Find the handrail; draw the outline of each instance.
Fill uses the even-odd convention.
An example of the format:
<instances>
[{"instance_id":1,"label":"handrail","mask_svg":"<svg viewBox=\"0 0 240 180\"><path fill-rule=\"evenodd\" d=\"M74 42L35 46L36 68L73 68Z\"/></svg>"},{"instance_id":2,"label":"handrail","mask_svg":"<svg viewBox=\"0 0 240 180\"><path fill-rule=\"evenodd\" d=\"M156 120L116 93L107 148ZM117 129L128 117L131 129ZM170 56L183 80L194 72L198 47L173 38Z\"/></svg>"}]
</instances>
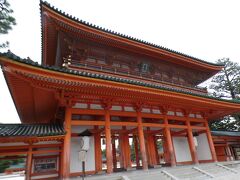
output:
<instances>
[{"instance_id":1,"label":"handrail","mask_svg":"<svg viewBox=\"0 0 240 180\"><path fill-rule=\"evenodd\" d=\"M101 65L102 66L97 66L96 64L89 66L89 63L79 63L79 62L76 64L70 64L69 68L82 68L92 70L98 70L104 73L108 72L111 73L121 75L127 75L132 78L137 78L148 81L153 81L157 83L163 83L164 86L169 87L173 86L177 88L186 90L191 91L193 91L197 93L202 93L206 94L207 92L207 91L201 88L197 87L184 86L180 84L176 84L168 81L158 80L152 76L146 77L148 76L142 76L145 74L137 74L136 72L132 73L129 72L131 71L122 71L121 69L121 72L116 70L111 70L111 67L107 66L107 68ZM113 69L118 69L116 68L115 68ZM157 77L156 75L155 77Z\"/></svg>"},{"instance_id":2,"label":"handrail","mask_svg":"<svg viewBox=\"0 0 240 180\"><path fill-rule=\"evenodd\" d=\"M211 174L197 167L194 167L192 168L202 173L203 174L204 174L210 177L210 178L214 178L215 177Z\"/></svg>"},{"instance_id":3,"label":"handrail","mask_svg":"<svg viewBox=\"0 0 240 180\"><path fill-rule=\"evenodd\" d=\"M239 173L237 171L226 166L221 164L216 164L216 165L225 169L232 172L237 173Z\"/></svg>"},{"instance_id":4,"label":"handrail","mask_svg":"<svg viewBox=\"0 0 240 180\"><path fill-rule=\"evenodd\" d=\"M168 172L164 170L160 171L165 175L171 178L171 180L178 180L178 178Z\"/></svg>"}]
</instances>

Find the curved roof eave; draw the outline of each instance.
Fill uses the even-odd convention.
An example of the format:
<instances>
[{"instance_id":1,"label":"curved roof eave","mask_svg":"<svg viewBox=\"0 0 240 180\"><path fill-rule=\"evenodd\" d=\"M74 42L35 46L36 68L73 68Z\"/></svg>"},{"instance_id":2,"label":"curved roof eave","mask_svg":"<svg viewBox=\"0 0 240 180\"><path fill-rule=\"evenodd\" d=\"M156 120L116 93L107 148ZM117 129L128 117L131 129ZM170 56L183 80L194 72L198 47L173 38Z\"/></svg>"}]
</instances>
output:
<instances>
[{"instance_id":1,"label":"curved roof eave","mask_svg":"<svg viewBox=\"0 0 240 180\"><path fill-rule=\"evenodd\" d=\"M113 37L137 44L143 46L145 46L152 49L153 50L158 50L161 54L161 52L170 53L173 55L177 56L178 58L182 57L181 58L185 59L186 62L196 64L202 66L208 67L210 70L215 72L215 73L219 71L223 68L223 64L217 64L209 62L177 51L171 49L155 44L139 39L126 35L107 29L101 27L79 19L60 10L51 5L48 2L40 0L40 5L41 15L42 17L43 7L44 6L55 13L56 14L61 16L77 24L93 30L103 34L103 33ZM42 39L42 55L43 55L43 37ZM43 36L43 27L41 27L42 29L42 38ZM43 56L42 56L42 60L43 60Z\"/></svg>"},{"instance_id":2,"label":"curved roof eave","mask_svg":"<svg viewBox=\"0 0 240 180\"><path fill-rule=\"evenodd\" d=\"M6 53L0 53L0 57L3 57L8 59L6 60L2 59L2 66L6 62L12 63L8 60L14 61L18 63L24 64L37 68L54 72L71 75L84 77L87 78L97 79L112 82L127 84L132 85L159 90L162 90L168 92L178 93L184 95L192 96L211 100L215 100L221 102L230 103L231 105L236 104L240 105L240 101L236 100L230 100L222 99L206 95L193 93L194 92L190 92L183 90L171 88L163 87L160 85L153 84L151 83L143 82L136 80L131 80L124 78L115 77L108 75L104 75L93 73L68 69L64 68L55 67L55 66L42 65L29 59L23 59L9 51Z\"/></svg>"}]
</instances>

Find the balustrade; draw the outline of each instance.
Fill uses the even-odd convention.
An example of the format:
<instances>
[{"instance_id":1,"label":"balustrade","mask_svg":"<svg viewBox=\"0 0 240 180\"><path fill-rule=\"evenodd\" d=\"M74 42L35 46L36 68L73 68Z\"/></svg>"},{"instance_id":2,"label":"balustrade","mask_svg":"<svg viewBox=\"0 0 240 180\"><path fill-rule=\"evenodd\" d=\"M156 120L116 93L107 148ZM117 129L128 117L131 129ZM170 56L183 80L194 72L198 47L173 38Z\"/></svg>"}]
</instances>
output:
<instances>
[{"instance_id":1,"label":"balustrade","mask_svg":"<svg viewBox=\"0 0 240 180\"><path fill-rule=\"evenodd\" d=\"M203 95L207 95L207 90L204 88L197 87L193 87L182 82L174 80L174 81L169 78L164 77L159 74L160 75L152 75L150 74L137 71L130 70L129 68L124 68L106 65L104 64L100 64L89 62L82 62L75 60L71 60L71 64L67 66L69 68L78 70L83 69L87 71L98 73L106 73L109 75L113 75L124 78L125 77L132 80L137 80L145 82L154 83L155 83L162 86L166 88L170 88L178 90L186 91L186 92L198 94Z\"/></svg>"}]
</instances>

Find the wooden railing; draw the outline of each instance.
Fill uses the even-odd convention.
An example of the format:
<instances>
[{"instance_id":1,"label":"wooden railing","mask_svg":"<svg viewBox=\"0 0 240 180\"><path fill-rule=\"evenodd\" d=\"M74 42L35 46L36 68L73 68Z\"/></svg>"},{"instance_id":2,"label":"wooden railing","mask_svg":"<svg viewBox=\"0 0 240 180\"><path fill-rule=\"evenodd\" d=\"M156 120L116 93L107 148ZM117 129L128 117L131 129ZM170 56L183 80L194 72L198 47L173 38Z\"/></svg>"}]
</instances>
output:
<instances>
[{"instance_id":1,"label":"wooden railing","mask_svg":"<svg viewBox=\"0 0 240 180\"><path fill-rule=\"evenodd\" d=\"M207 92L206 88L192 87L185 84L181 84L178 80L177 82L168 78L165 78L159 75L152 75L145 73L134 71L130 71L130 69L117 67L105 65L106 64L100 64L88 62L83 63L76 60L71 60L71 64L68 65L68 68L73 69L79 70L82 69L95 73L105 74L117 76L122 78L127 77L128 79L135 80L140 80L144 82L155 83L167 88L171 88L188 91L189 92L206 95L208 93Z\"/></svg>"}]
</instances>

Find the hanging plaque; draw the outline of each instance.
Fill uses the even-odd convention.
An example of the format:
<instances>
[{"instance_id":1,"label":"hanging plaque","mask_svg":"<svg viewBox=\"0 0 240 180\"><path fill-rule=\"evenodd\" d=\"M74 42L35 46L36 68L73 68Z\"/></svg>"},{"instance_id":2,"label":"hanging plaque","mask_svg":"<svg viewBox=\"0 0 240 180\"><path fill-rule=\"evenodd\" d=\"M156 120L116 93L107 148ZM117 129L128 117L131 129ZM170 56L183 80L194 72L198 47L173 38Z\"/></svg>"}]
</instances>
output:
<instances>
[{"instance_id":1,"label":"hanging plaque","mask_svg":"<svg viewBox=\"0 0 240 180\"><path fill-rule=\"evenodd\" d=\"M38 158L40 159L34 159L34 173L49 172L47 171L57 170L57 158L40 158L42 159Z\"/></svg>"}]
</instances>

